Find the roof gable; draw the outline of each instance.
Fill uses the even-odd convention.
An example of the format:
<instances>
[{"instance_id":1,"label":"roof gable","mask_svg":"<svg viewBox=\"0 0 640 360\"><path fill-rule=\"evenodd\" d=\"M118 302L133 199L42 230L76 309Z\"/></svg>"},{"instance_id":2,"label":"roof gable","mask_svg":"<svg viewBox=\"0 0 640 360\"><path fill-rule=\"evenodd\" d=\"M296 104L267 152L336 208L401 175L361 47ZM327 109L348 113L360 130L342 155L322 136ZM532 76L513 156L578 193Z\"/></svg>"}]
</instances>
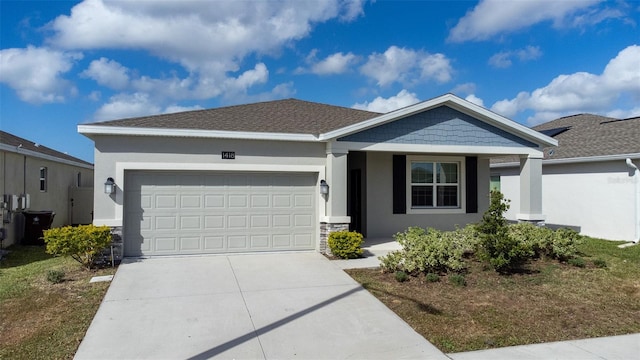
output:
<instances>
[{"instance_id":1,"label":"roof gable","mask_svg":"<svg viewBox=\"0 0 640 360\"><path fill-rule=\"evenodd\" d=\"M390 122L336 139L340 141L365 142L372 143L421 144L442 145L493 146L522 147L537 147L533 143L447 106L443 105Z\"/></svg>"}]
</instances>

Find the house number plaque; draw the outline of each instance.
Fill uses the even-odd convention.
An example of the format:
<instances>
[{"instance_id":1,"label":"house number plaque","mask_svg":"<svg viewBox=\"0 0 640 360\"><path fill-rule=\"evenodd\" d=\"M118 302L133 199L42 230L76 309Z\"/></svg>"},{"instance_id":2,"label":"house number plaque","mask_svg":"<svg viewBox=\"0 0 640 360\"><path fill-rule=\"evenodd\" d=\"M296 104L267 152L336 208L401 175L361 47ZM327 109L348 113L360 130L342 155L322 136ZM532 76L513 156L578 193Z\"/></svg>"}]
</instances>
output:
<instances>
[{"instance_id":1,"label":"house number plaque","mask_svg":"<svg viewBox=\"0 0 640 360\"><path fill-rule=\"evenodd\" d=\"M231 151L222 151L222 159L235 159L235 152Z\"/></svg>"}]
</instances>

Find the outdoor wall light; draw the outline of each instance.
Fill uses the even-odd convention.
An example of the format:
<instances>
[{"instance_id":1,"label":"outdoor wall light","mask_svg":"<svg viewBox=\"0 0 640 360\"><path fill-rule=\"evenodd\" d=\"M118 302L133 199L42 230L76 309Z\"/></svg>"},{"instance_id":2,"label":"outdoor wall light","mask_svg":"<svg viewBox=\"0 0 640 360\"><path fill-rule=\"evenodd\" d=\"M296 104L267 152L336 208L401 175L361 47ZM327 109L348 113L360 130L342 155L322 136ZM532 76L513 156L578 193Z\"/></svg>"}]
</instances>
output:
<instances>
[{"instance_id":1,"label":"outdoor wall light","mask_svg":"<svg viewBox=\"0 0 640 360\"><path fill-rule=\"evenodd\" d=\"M116 189L116 185L113 178L109 176L104 184L104 193L107 194L114 194Z\"/></svg>"},{"instance_id":2,"label":"outdoor wall light","mask_svg":"<svg viewBox=\"0 0 640 360\"><path fill-rule=\"evenodd\" d=\"M327 195L329 192L329 186L325 180L321 180L320 183L320 194L325 195Z\"/></svg>"}]
</instances>

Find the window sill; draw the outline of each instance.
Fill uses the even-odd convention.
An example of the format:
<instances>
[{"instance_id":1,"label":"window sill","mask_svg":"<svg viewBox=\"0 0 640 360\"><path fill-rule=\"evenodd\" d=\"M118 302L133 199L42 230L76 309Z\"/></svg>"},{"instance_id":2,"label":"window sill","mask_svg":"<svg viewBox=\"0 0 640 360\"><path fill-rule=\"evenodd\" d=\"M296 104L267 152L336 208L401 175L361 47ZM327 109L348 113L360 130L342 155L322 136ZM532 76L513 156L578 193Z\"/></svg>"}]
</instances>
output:
<instances>
[{"instance_id":1,"label":"window sill","mask_svg":"<svg viewBox=\"0 0 640 360\"><path fill-rule=\"evenodd\" d=\"M464 209L460 208L409 208L406 210L406 214L462 214L466 213Z\"/></svg>"}]
</instances>

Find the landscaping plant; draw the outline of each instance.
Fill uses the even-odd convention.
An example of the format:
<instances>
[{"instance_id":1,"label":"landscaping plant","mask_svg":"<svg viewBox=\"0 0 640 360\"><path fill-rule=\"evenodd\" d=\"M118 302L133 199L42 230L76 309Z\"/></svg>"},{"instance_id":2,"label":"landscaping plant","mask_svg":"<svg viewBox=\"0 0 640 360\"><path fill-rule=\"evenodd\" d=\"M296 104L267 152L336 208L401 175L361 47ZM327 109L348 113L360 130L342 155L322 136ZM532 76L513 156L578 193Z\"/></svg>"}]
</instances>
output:
<instances>
[{"instance_id":1,"label":"landscaping plant","mask_svg":"<svg viewBox=\"0 0 640 360\"><path fill-rule=\"evenodd\" d=\"M483 215L482 221L476 225L480 237L479 246L479 257L483 260L488 261L493 268L499 272L507 272L520 268L535 254L532 247L529 243L521 241L510 235L508 224L503 214L509 209L509 201L504 198L503 194L498 191L492 190L490 194L491 198L490 204L488 209Z\"/></svg>"},{"instance_id":2,"label":"landscaping plant","mask_svg":"<svg viewBox=\"0 0 640 360\"><path fill-rule=\"evenodd\" d=\"M332 254L343 259L351 259L360 257L364 251L361 247L364 241L362 234L352 231L342 230L344 231L337 231L329 234L328 243L329 248Z\"/></svg>"},{"instance_id":3,"label":"landscaping plant","mask_svg":"<svg viewBox=\"0 0 640 360\"><path fill-rule=\"evenodd\" d=\"M111 235L110 228L106 226L81 225L76 227L68 226L46 230L44 232L44 240L46 244L46 252L50 254L61 256L69 256L83 265L85 268L90 269L98 255L111 244L112 239Z\"/></svg>"}]
</instances>

